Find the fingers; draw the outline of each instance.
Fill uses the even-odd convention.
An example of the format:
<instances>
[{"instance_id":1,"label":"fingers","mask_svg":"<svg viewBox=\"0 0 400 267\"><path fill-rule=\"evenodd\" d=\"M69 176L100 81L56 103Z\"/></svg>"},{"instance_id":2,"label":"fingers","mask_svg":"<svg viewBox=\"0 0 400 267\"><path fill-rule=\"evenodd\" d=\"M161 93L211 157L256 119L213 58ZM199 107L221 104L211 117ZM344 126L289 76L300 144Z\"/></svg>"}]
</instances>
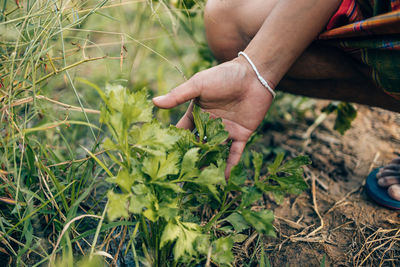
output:
<instances>
[{"instance_id":1,"label":"fingers","mask_svg":"<svg viewBox=\"0 0 400 267\"><path fill-rule=\"evenodd\" d=\"M186 102L199 96L200 95L200 91L198 87L196 85L193 78L192 78L187 81L174 89L172 91L165 95L156 97L152 99L154 104L160 108L164 108L167 109L175 107Z\"/></svg>"},{"instance_id":2,"label":"fingers","mask_svg":"<svg viewBox=\"0 0 400 267\"><path fill-rule=\"evenodd\" d=\"M230 173L232 168L239 163L241 156L246 145L246 142L244 141L234 141L231 146L229 155L227 161L226 169L225 171L225 175L226 179L229 179Z\"/></svg>"},{"instance_id":3,"label":"fingers","mask_svg":"<svg viewBox=\"0 0 400 267\"><path fill-rule=\"evenodd\" d=\"M195 128L193 117L192 111L193 113L193 107L194 103L192 101L186 112L182 118L179 121L175 127L187 129L191 131Z\"/></svg>"},{"instance_id":4,"label":"fingers","mask_svg":"<svg viewBox=\"0 0 400 267\"><path fill-rule=\"evenodd\" d=\"M228 139L233 141L230 150L229 156L228 156L225 174L226 179L229 179L230 173L232 168L239 163L241 156L246 145L248 138L252 135L252 131L238 124L231 121L232 120L223 119L222 121L225 126L225 128L229 133Z\"/></svg>"}]
</instances>

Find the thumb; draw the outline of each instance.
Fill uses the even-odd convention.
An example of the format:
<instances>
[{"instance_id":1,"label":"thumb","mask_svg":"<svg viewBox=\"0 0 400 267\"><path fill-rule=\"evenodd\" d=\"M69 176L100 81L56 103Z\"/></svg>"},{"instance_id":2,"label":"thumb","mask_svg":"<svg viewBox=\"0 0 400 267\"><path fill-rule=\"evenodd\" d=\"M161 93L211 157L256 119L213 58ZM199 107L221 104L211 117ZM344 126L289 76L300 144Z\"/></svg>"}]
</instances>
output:
<instances>
[{"instance_id":1,"label":"thumb","mask_svg":"<svg viewBox=\"0 0 400 267\"><path fill-rule=\"evenodd\" d=\"M154 104L158 107L167 109L175 107L186 102L199 96L200 95L200 91L193 81L193 78L187 81L169 92L168 94L161 96L156 97L152 99Z\"/></svg>"}]
</instances>

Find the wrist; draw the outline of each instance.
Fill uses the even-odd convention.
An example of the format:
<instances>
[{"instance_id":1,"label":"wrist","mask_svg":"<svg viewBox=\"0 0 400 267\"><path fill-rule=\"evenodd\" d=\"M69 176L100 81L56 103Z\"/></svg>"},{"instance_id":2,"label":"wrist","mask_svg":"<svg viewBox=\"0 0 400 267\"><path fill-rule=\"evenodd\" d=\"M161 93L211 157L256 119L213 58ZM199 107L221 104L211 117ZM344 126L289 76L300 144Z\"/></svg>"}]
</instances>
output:
<instances>
[{"instance_id":1,"label":"wrist","mask_svg":"<svg viewBox=\"0 0 400 267\"><path fill-rule=\"evenodd\" d=\"M254 63L252 59L244 52L239 52L238 55L237 60L240 65L244 68L245 68L246 75L245 76L253 82L255 81L258 85L260 85L274 98L276 94L274 90L275 88L275 83L273 83L269 78L268 80L264 78L262 74L259 72L258 68Z\"/></svg>"}]
</instances>

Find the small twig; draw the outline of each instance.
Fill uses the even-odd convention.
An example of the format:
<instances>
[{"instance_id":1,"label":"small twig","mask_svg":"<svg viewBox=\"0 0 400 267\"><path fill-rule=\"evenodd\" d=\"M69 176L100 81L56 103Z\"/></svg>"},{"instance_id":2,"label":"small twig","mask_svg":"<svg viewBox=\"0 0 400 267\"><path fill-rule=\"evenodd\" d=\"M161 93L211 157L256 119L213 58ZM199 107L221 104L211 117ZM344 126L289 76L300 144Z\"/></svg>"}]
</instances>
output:
<instances>
[{"instance_id":1,"label":"small twig","mask_svg":"<svg viewBox=\"0 0 400 267\"><path fill-rule=\"evenodd\" d=\"M336 208L340 205L343 204L343 205L348 204L350 204L345 202L345 201L349 196L358 191L364 186L362 185L360 185L360 186L353 190L347 193L343 198L336 202L335 203L324 215L326 215L333 211Z\"/></svg>"},{"instance_id":2,"label":"small twig","mask_svg":"<svg viewBox=\"0 0 400 267\"><path fill-rule=\"evenodd\" d=\"M320 220L320 226L309 234L308 233L307 238L314 235L318 232L323 229L324 225L324 221L318 209L318 205L316 197L316 187L315 183L316 179L315 175L311 172L312 182L312 190L313 208Z\"/></svg>"},{"instance_id":3,"label":"small twig","mask_svg":"<svg viewBox=\"0 0 400 267\"><path fill-rule=\"evenodd\" d=\"M82 108L75 106L63 103L52 99L42 95L37 95L34 97L29 97L21 99L18 100L9 105L7 105L0 109L0 113L9 108L17 106L32 102L33 102L34 98L38 99L45 100L54 104L61 106L67 110L76 111L82 111ZM96 114L100 114L100 110L88 109L84 108L83 111L87 113Z\"/></svg>"},{"instance_id":4,"label":"small twig","mask_svg":"<svg viewBox=\"0 0 400 267\"><path fill-rule=\"evenodd\" d=\"M104 210L97 228L95 234L92 245L90 251L90 260L94 254L95 250L95 248L97 241L101 228L102 225L108 208L108 202L107 202L104 208Z\"/></svg>"},{"instance_id":5,"label":"small twig","mask_svg":"<svg viewBox=\"0 0 400 267\"><path fill-rule=\"evenodd\" d=\"M205 267L209 267L211 266L210 264L211 260L212 246L210 246L208 250L207 259L205 266Z\"/></svg>"},{"instance_id":6,"label":"small twig","mask_svg":"<svg viewBox=\"0 0 400 267\"><path fill-rule=\"evenodd\" d=\"M49 61L51 66L52 66L54 72L57 73L59 72L55 66L52 59L49 55L50 54L46 53L46 57L47 57Z\"/></svg>"},{"instance_id":7,"label":"small twig","mask_svg":"<svg viewBox=\"0 0 400 267\"><path fill-rule=\"evenodd\" d=\"M56 250L60 243L63 236L68 229L71 224L76 221L86 217L90 217L100 219L102 219L102 217L95 215L94 215L87 214L83 215L76 217L67 223L64 227L55 245L51 254L51 261L54 262L54 259Z\"/></svg>"},{"instance_id":8,"label":"small twig","mask_svg":"<svg viewBox=\"0 0 400 267\"><path fill-rule=\"evenodd\" d=\"M247 258L249 257L248 252L248 248L250 245L255 239L258 235L258 233L257 232L253 232L253 233L246 241L243 246L243 252L244 250Z\"/></svg>"},{"instance_id":9,"label":"small twig","mask_svg":"<svg viewBox=\"0 0 400 267\"><path fill-rule=\"evenodd\" d=\"M380 156L380 152L378 151L375 155L375 156L369 168L368 174L369 173L375 168L373 167L375 167L378 160Z\"/></svg>"},{"instance_id":10,"label":"small twig","mask_svg":"<svg viewBox=\"0 0 400 267\"><path fill-rule=\"evenodd\" d=\"M47 168L52 167L60 166L69 164L83 162L88 160L92 158L93 157L86 157L81 159L75 160L71 160L58 163L46 166ZM109 150L104 150L96 153L93 154L96 156L106 152L107 151Z\"/></svg>"},{"instance_id":11,"label":"small twig","mask_svg":"<svg viewBox=\"0 0 400 267\"><path fill-rule=\"evenodd\" d=\"M124 35L121 35L120 38L121 38L120 59L120 71L122 72L123 65L124 53Z\"/></svg>"},{"instance_id":12,"label":"small twig","mask_svg":"<svg viewBox=\"0 0 400 267\"><path fill-rule=\"evenodd\" d=\"M58 74L59 73L75 67L81 64L88 62L106 58L106 56L101 56L103 57L100 57L84 59L80 61L76 62L61 69L56 72L54 71L44 76L37 80L36 80L35 84L38 84L54 75ZM31 89L32 85L29 86L21 88L21 90Z\"/></svg>"},{"instance_id":13,"label":"small twig","mask_svg":"<svg viewBox=\"0 0 400 267\"><path fill-rule=\"evenodd\" d=\"M119 246L118 247L117 252L116 252L114 257L113 260L115 265L117 266L117 264L118 256L123 245L126 237L127 230L127 226L125 226L124 228L123 226L123 231Z\"/></svg>"},{"instance_id":14,"label":"small twig","mask_svg":"<svg viewBox=\"0 0 400 267\"><path fill-rule=\"evenodd\" d=\"M275 219L281 220L285 222L288 226L297 230L304 229L304 226L300 225L300 224L295 222L288 219L277 216L275 216Z\"/></svg>"},{"instance_id":15,"label":"small twig","mask_svg":"<svg viewBox=\"0 0 400 267\"><path fill-rule=\"evenodd\" d=\"M327 117L328 116L327 113L323 112L325 113L321 113L314 122L306 131L303 135L302 138L308 141L312 133Z\"/></svg>"}]
</instances>

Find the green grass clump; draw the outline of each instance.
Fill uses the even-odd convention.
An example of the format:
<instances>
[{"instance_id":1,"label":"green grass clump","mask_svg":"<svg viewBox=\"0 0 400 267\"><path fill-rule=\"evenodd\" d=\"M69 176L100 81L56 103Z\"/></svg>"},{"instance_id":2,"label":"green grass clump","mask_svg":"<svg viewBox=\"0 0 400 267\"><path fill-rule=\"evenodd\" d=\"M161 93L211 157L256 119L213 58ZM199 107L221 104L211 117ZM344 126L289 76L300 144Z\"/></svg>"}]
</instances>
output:
<instances>
[{"instance_id":1,"label":"green grass clump","mask_svg":"<svg viewBox=\"0 0 400 267\"><path fill-rule=\"evenodd\" d=\"M201 14L204 1L175 0L163 1L130 0L122 1L49 1L15 1L4 0L0 4L0 261L12 266L98 266L102 264L133 265L147 264L160 265L211 263L229 264L233 261L232 244L243 241L245 232L253 228L264 234L272 234L272 213L266 210L254 211L249 207L266 192L273 192L279 199L285 192L298 193L305 185L302 181L300 167L309 161L304 157L285 163L280 155L272 165L263 165L263 155L255 153L250 154L253 178L246 181L247 173L238 167L229 182L224 181L223 172L228 145L224 144L227 134L219 120L210 120L207 115L196 110L196 123L198 135L164 125L176 121L182 110L166 111L154 111L148 100L148 95L163 94L196 72L216 64L204 41ZM104 93L95 84L117 84ZM106 106L100 109L102 100ZM268 172L260 176L261 170ZM138 189L147 190L145 194Z\"/></svg>"},{"instance_id":2,"label":"green grass clump","mask_svg":"<svg viewBox=\"0 0 400 267\"><path fill-rule=\"evenodd\" d=\"M180 23L189 18L170 3L132 0L126 1L4 1L0 2L0 233L1 237L0 262L18 266L37 265L57 259L56 255L87 254L91 249L112 251L115 259L107 261L117 261L120 253L113 237L115 231L127 231L131 224L127 222L104 223L96 232L106 201L106 193L109 186L104 180L105 173L89 155L87 149L102 159L104 151L98 149L102 138L101 126L98 122L100 99L95 91L76 79L81 76L102 85L105 81L116 81L130 85L135 88L152 87L156 93L165 92L191 74L191 62L197 61L195 45L191 49L186 45L195 41L186 34L181 39L185 44L176 44L174 36L182 33ZM188 24L192 31L200 24L192 16ZM160 114L165 121L169 120L170 113ZM182 69L189 70L185 74Z\"/></svg>"}]
</instances>

